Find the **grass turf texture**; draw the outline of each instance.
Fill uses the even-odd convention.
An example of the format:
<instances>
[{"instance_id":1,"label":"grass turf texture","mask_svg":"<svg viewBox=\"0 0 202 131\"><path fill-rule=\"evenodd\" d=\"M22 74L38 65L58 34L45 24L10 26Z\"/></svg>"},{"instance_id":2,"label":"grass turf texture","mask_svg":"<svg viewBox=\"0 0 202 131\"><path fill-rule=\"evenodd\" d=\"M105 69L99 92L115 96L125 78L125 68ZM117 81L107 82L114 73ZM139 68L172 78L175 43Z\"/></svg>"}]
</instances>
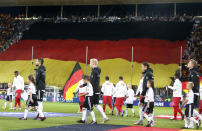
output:
<instances>
[{"instance_id":1,"label":"grass turf texture","mask_svg":"<svg viewBox=\"0 0 202 131\"><path fill-rule=\"evenodd\" d=\"M44 121L43 122L29 118L27 121L22 121L15 117L0 117L0 121L1 125L0 127L0 131L15 130L38 128L54 126L66 125L77 124L77 122L76 121L81 119L81 116L76 116L72 117L68 116L69 117L58 117L48 118ZM44 112L54 112L67 113L71 113L75 114L78 110L78 104L76 103L61 103L45 102L43 103L44 107ZM139 120L139 114L138 116L139 108L136 106L134 107L136 115L137 116L133 117L131 112L129 109L129 117L118 117L109 115L109 109L107 106L106 114L107 112L109 119L110 117L110 121L105 124L122 125L134 126L133 125L133 123ZM155 119L155 127L168 128L172 128L179 129L184 126L184 121L180 120L174 121L166 119ZM173 113L173 108L169 107L155 107L154 109L155 115L172 115ZM95 109L94 109L98 123L98 124L102 122L102 117L99 112ZM7 109L5 110L1 108L0 112L14 112L16 111L11 110ZM4 100L0 100L0 106L2 107L4 104ZM22 111L23 113L24 109L25 102L22 102ZM89 122L91 122L91 117L89 114L88 121ZM147 123L145 119L144 121L145 125ZM125 106L123 108L125 111ZM17 110L16 113L20 111Z\"/></svg>"}]
</instances>

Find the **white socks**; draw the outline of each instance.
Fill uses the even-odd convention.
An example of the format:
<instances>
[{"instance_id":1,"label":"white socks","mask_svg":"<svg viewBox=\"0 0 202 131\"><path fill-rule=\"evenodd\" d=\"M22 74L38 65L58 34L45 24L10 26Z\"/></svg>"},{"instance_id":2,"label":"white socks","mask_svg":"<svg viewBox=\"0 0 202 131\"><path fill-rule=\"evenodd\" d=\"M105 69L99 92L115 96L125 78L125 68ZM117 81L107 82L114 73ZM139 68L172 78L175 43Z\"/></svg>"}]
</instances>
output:
<instances>
[{"instance_id":1,"label":"white socks","mask_svg":"<svg viewBox=\"0 0 202 131\"><path fill-rule=\"evenodd\" d=\"M82 115L82 121L86 121L88 116L88 113L90 112L91 116L93 121L96 122L95 113L93 111L89 111L86 109L87 108L83 108Z\"/></svg>"},{"instance_id":2,"label":"white socks","mask_svg":"<svg viewBox=\"0 0 202 131\"><path fill-rule=\"evenodd\" d=\"M99 105L95 105L96 109L100 112L104 119L108 118L107 117L104 111L103 112L103 108Z\"/></svg>"},{"instance_id":3,"label":"white socks","mask_svg":"<svg viewBox=\"0 0 202 131\"><path fill-rule=\"evenodd\" d=\"M82 121L85 121L87 118L88 112L87 114L87 109L85 108L83 108L82 117Z\"/></svg>"},{"instance_id":4,"label":"white socks","mask_svg":"<svg viewBox=\"0 0 202 131\"><path fill-rule=\"evenodd\" d=\"M141 122L143 119L143 115L142 111L143 107L141 106L139 106L139 114Z\"/></svg>"},{"instance_id":5,"label":"white socks","mask_svg":"<svg viewBox=\"0 0 202 131\"><path fill-rule=\"evenodd\" d=\"M187 117L183 120L185 120L185 127L188 128L189 126L189 122Z\"/></svg>"},{"instance_id":6,"label":"white socks","mask_svg":"<svg viewBox=\"0 0 202 131\"><path fill-rule=\"evenodd\" d=\"M38 102L38 109L37 110L39 114L39 117L44 117L43 111L43 107L42 102Z\"/></svg>"},{"instance_id":7,"label":"white socks","mask_svg":"<svg viewBox=\"0 0 202 131\"><path fill-rule=\"evenodd\" d=\"M145 112L144 115L144 116L147 120L148 121L150 122L152 119L153 118L149 117Z\"/></svg>"},{"instance_id":8,"label":"white socks","mask_svg":"<svg viewBox=\"0 0 202 131\"><path fill-rule=\"evenodd\" d=\"M96 120L95 115L93 111L90 111L91 116L93 121L96 122Z\"/></svg>"},{"instance_id":9,"label":"white socks","mask_svg":"<svg viewBox=\"0 0 202 131\"><path fill-rule=\"evenodd\" d=\"M198 124L198 123L197 119L196 121L194 117L188 118L187 117L183 120L185 120L185 127L190 128L194 128L194 123ZM189 121L190 119L190 123L189 125Z\"/></svg>"},{"instance_id":10,"label":"white socks","mask_svg":"<svg viewBox=\"0 0 202 131\"><path fill-rule=\"evenodd\" d=\"M128 108L130 109L131 109L131 110L134 115L135 112L133 108ZM127 107L126 110L126 117L128 114L128 109Z\"/></svg>"},{"instance_id":11,"label":"white socks","mask_svg":"<svg viewBox=\"0 0 202 131\"><path fill-rule=\"evenodd\" d=\"M131 108L132 113L134 114L135 112L133 108Z\"/></svg>"},{"instance_id":12,"label":"white socks","mask_svg":"<svg viewBox=\"0 0 202 131\"><path fill-rule=\"evenodd\" d=\"M28 108L25 108L24 114L24 118L27 118L28 112Z\"/></svg>"},{"instance_id":13,"label":"white socks","mask_svg":"<svg viewBox=\"0 0 202 131\"><path fill-rule=\"evenodd\" d=\"M10 108L12 108L12 102L10 102Z\"/></svg>"}]
</instances>

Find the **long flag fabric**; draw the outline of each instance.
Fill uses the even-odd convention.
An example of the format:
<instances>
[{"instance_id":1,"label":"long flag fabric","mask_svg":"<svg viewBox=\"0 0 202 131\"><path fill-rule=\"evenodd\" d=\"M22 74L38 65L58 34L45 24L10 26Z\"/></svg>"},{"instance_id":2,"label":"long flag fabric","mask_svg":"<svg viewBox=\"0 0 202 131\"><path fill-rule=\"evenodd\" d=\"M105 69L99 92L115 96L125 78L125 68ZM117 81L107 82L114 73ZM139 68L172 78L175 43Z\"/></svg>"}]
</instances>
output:
<instances>
[{"instance_id":1,"label":"long flag fabric","mask_svg":"<svg viewBox=\"0 0 202 131\"><path fill-rule=\"evenodd\" d=\"M72 100L74 96L73 93L77 87L78 86L78 82L82 79L82 75L84 74L79 63L77 62L73 70L66 83L64 87L63 96L63 98L70 101Z\"/></svg>"}]
</instances>

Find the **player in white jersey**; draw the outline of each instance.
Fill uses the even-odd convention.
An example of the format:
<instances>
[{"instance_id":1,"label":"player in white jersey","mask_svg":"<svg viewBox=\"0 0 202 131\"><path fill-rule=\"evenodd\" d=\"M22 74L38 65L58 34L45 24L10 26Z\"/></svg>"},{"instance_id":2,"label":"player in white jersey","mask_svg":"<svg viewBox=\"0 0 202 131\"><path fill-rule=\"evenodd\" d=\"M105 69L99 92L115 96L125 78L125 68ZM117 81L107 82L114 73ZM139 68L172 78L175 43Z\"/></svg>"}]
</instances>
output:
<instances>
[{"instance_id":1,"label":"player in white jersey","mask_svg":"<svg viewBox=\"0 0 202 131\"><path fill-rule=\"evenodd\" d=\"M128 114L128 109L132 109L131 110L133 114L133 116L135 116L135 112L133 108L134 100L134 95L135 97L134 90L132 88L131 84L128 84L127 86L128 88L126 98L126 102L125 100L126 106L126 114L125 115L127 118Z\"/></svg>"},{"instance_id":2,"label":"player in white jersey","mask_svg":"<svg viewBox=\"0 0 202 131\"><path fill-rule=\"evenodd\" d=\"M106 106L107 102L110 108L111 112L111 115L113 111L112 104L112 95L114 92L114 87L113 82L112 84L109 80L109 78L107 75L105 78L105 81L106 79L105 83L103 83L101 91L102 91L103 95L103 109L105 113Z\"/></svg>"},{"instance_id":3,"label":"player in white jersey","mask_svg":"<svg viewBox=\"0 0 202 131\"><path fill-rule=\"evenodd\" d=\"M180 107L180 103L182 96L182 84L180 80L179 81L180 75L179 73L176 73L174 77L175 81L173 86L168 86L169 89L173 90L173 100L174 114L174 118L171 120L177 120L177 113L179 112L181 114L182 118L183 121L184 119L184 115L181 110Z\"/></svg>"},{"instance_id":4,"label":"player in white jersey","mask_svg":"<svg viewBox=\"0 0 202 131\"><path fill-rule=\"evenodd\" d=\"M84 75L83 77L83 81L84 81L83 87L86 87L86 92L80 95L85 95L84 107L83 108L82 115L82 119L76 122L81 123L85 123L87 119L88 115L87 111L88 112L89 111L91 115L92 119L92 122L89 124L97 124L95 116L93 109L93 95L94 91L93 93L93 88L90 82L89 81L89 76Z\"/></svg>"},{"instance_id":5,"label":"player in white jersey","mask_svg":"<svg viewBox=\"0 0 202 131\"><path fill-rule=\"evenodd\" d=\"M194 123L196 123L197 129L198 129L200 125L200 121L199 123L198 121L194 119L193 115L194 105L194 94L192 90L192 89L194 86L193 82L188 82L186 86L186 88L188 91L188 93L185 100L184 101L181 106L183 109L183 107L186 103L185 118L185 126L183 128L187 129L188 128L194 128L193 122ZM189 121L190 119L190 123L189 125Z\"/></svg>"},{"instance_id":6,"label":"player in white jersey","mask_svg":"<svg viewBox=\"0 0 202 131\"><path fill-rule=\"evenodd\" d=\"M124 112L123 110L122 112L122 105L124 104L124 100L127 93L127 89L126 85L123 80L123 78L121 75L119 78L119 81L116 85L115 94L116 98L115 105L118 111L117 117L120 117L121 114L123 118Z\"/></svg>"},{"instance_id":7,"label":"player in white jersey","mask_svg":"<svg viewBox=\"0 0 202 131\"><path fill-rule=\"evenodd\" d=\"M18 71L16 71L14 72L15 76L13 81L13 85L11 86L15 87L15 91L16 89L15 94L15 102L14 109L16 109L17 103L20 111L21 109L21 94L24 90L24 80L22 76L20 76Z\"/></svg>"},{"instance_id":8,"label":"player in white jersey","mask_svg":"<svg viewBox=\"0 0 202 131\"><path fill-rule=\"evenodd\" d=\"M77 113L82 113L82 110L85 98L85 95L83 95L86 91L86 87L83 87L84 81L82 80L84 79L80 80L76 89L75 89L74 93L75 95L78 91L79 95L79 105L80 109L79 107L79 112Z\"/></svg>"},{"instance_id":9,"label":"player in white jersey","mask_svg":"<svg viewBox=\"0 0 202 131\"><path fill-rule=\"evenodd\" d=\"M144 99L142 98L141 100L139 97L139 105L138 103L139 110L139 114L140 120L137 122L133 124L137 125L143 125L143 118L142 111L144 104ZM138 88L136 92L136 96L140 96L142 93L143 89L143 85L144 73L142 73L141 76L141 78L139 82Z\"/></svg>"},{"instance_id":10,"label":"player in white jersey","mask_svg":"<svg viewBox=\"0 0 202 131\"><path fill-rule=\"evenodd\" d=\"M147 88L148 88L146 92L145 100L143 101L145 101L144 106L142 112L143 110L143 114L146 119L147 119L148 123L146 126L146 127L150 127L152 126L154 121L153 119L153 115L154 101L154 89L153 91L154 87L154 83L153 80L148 80L147 83Z\"/></svg>"},{"instance_id":11,"label":"player in white jersey","mask_svg":"<svg viewBox=\"0 0 202 131\"><path fill-rule=\"evenodd\" d=\"M36 91L36 85L35 87L36 83L34 77L31 75L29 75L28 78L29 87L28 88L28 98L26 104L24 113L24 117L18 119L23 120L27 120L28 110L28 109L30 106L35 107L39 106L38 105Z\"/></svg>"},{"instance_id":12,"label":"player in white jersey","mask_svg":"<svg viewBox=\"0 0 202 131\"><path fill-rule=\"evenodd\" d=\"M13 91L12 84L10 83L8 83L7 95L6 100L4 104L4 108L5 110L7 106L7 102L11 103L10 104L10 109L12 109L12 101Z\"/></svg>"}]
</instances>

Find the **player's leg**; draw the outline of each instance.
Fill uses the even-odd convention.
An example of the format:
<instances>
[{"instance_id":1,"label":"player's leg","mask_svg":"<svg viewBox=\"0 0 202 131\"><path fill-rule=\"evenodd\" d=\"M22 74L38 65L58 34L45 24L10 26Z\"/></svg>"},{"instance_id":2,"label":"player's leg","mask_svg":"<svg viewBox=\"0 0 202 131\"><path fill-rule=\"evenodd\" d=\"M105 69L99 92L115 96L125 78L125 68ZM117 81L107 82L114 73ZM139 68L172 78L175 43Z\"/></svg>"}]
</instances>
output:
<instances>
[{"instance_id":1,"label":"player's leg","mask_svg":"<svg viewBox=\"0 0 202 131\"><path fill-rule=\"evenodd\" d=\"M95 114L93 110L93 97L91 96L92 97L88 97L88 99L89 109L88 109L90 113L92 118L92 122L89 124L97 124L96 117L95 119Z\"/></svg>"},{"instance_id":2,"label":"player's leg","mask_svg":"<svg viewBox=\"0 0 202 131\"><path fill-rule=\"evenodd\" d=\"M9 96L10 109L12 109L12 95Z\"/></svg>"},{"instance_id":3,"label":"player's leg","mask_svg":"<svg viewBox=\"0 0 202 131\"><path fill-rule=\"evenodd\" d=\"M29 111L28 111L30 103L31 103L30 96L28 96L28 98L26 102L24 114L24 117L18 119L23 120L27 120L27 116Z\"/></svg>"},{"instance_id":4,"label":"player's leg","mask_svg":"<svg viewBox=\"0 0 202 131\"><path fill-rule=\"evenodd\" d=\"M197 127L196 128L198 129L200 125L200 123L193 117L193 113L194 105L191 105L190 103L189 108L189 113L190 123L190 127L188 128L194 128L194 123L195 123Z\"/></svg>"},{"instance_id":5,"label":"player's leg","mask_svg":"<svg viewBox=\"0 0 202 131\"><path fill-rule=\"evenodd\" d=\"M105 112L107 100L107 96L103 96L103 111Z\"/></svg>"},{"instance_id":6,"label":"player's leg","mask_svg":"<svg viewBox=\"0 0 202 131\"><path fill-rule=\"evenodd\" d=\"M79 123L85 123L87 119L88 115L87 114L87 108L89 108L88 99L87 100L88 96L85 97L87 98L85 98L83 107L82 112L82 116L81 120L77 121Z\"/></svg>"},{"instance_id":7,"label":"player's leg","mask_svg":"<svg viewBox=\"0 0 202 131\"><path fill-rule=\"evenodd\" d=\"M126 104L125 117L129 116L128 115L129 104Z\"/></svg>"},{"instance_id":8,"label":"player's leg","mask_svg":"<svg viewBox=\"0 0 202 131\"><path fill-rule=\"evenodd\" d=\"M189 126L189 117L188 119L189 115L189 107L190 106L186 105L185 114L185 120L184 118L185 123L184 127L181 129L187 129Z\"/></svg>"},{"instance_id":9,"label":"player's leg","mask_svg":"<svg viewBox=\"0 0 202 131\"><path fill-rule=\"evenodd\" d=\"M108 104L111 111L111 114L113 110L112 103L112 96L108 96Z\"/></svg>"},{"instance_id":10,"label":"player's leg","mask_svg":"<svg viewBox=\"0 0 202 131\"><path fill-rule=\"evenodd\" d=\"M144 98L140 99L138 106L139 108L139 114L140 120L133 124L138 125L143 125L143 113L142 113L144 105Z\"/></svg>"},{"instance_id":11,"label":"player's leg","mask_svg":"<svg viewBox=\"0 0 202 131\"><path fill-rule=\"evenodd\" d=\"M9 96L7 96L4 104L4 108L5 110L7 106L7 102L9 101Z\"/></svg>"},{"instance_id":12,"label":"player's leg","mask_svg":"<svg viewBox=\"0 0 202 131\"><path fill-rule=\"evenodd\" d=\"M93 102L96 108L101 114L104 120L104 122L107 122L109 119L106 115L104 111L103 112L103 108L99 105L99 94L94 94L93 98Z\"/></svg>"}]
</instances>

